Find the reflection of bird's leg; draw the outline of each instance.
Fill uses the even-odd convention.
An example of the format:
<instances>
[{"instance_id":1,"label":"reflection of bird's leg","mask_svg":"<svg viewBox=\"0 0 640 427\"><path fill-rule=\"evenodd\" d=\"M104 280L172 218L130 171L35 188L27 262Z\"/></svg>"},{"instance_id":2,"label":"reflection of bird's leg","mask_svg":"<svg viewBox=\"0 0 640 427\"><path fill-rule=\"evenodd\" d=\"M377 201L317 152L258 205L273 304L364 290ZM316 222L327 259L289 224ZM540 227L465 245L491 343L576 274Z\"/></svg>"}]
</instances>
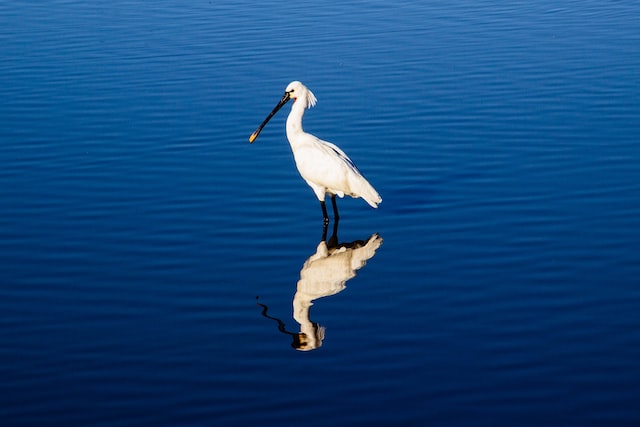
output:
<instances>
[{"instance_id":1,"label":"reflection of bird's leg","mask_svg":"<svg viewBox=\"0 0 640 427\"><path fill-rule=\"evenodd\" d=\"M338 227L339 221L337 217L335 221L334 221L332 233L331 237L330 237L328 243L327 241L328 248L336 248L338 245Z\"/></svg>"},{"instance_id":2,"label":"reflection of bird's leg","mask_svg":"<svg viewBox=\"0 0 640 427\"><path fill-rule=\"evenodd\" d=\"M332 195L331 198L333 208L334 216L334 220L337 222L339 219L338 209L337 208L336 195Z\"/></svg>"},{"instance_id":3,"label":"reflection of bird's leg","mask_svg":"<svg viewBox=\"0 0 640 427\"><path fill-rule=\"evenodd\" d=\"M320 202L323 214L323 217L325 225L329 223L329 218L325 204L324 200L320 201Z\"/></svg>"},{"instance_id":4,"label":"reflection of bird's leg","mask_svg":"<svg viewBox=\"0 0 640 427\"><path fill-rule=\"evenodd\" d=\"M319 241L324 242L326 239L327 232L328 226L328 222L325 221L323 226L323 230L321 238L321 240Z\"/></svg>"}]
</instances>

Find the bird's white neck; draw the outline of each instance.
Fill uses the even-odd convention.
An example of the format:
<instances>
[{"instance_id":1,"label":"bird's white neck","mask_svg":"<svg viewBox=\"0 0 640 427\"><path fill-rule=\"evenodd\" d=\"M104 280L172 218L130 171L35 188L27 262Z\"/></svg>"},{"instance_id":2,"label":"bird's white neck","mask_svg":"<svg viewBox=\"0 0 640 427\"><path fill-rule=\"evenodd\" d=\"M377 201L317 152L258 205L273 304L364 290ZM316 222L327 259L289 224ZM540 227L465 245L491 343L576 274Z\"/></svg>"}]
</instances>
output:
<instances>
[{"instance_id":1,"label":"bird's white neck","mask_svg":"<svg viewBox=\"0 0 640 427\"><path fill-rule=\"evenodd\" d=\"M304 114L305 108L307 104L307 100L303 98L298 99L294 100L291 111L288 116L286 123L286 132L289 142L293 145L293 141L295 140L294 136L304 132L302 128L302 118Z\"/></svg>"}]
</instances>

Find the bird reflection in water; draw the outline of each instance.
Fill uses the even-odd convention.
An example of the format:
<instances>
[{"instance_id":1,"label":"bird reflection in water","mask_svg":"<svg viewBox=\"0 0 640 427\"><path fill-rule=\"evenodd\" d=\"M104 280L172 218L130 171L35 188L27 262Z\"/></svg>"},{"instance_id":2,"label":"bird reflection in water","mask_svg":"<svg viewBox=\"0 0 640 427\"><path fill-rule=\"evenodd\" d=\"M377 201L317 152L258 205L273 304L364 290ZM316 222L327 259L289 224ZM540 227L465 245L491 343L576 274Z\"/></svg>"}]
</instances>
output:
<instances>
[{"instance_id":1,"label":"bird reflection in water","mask_svg":"<svg viewBox=\"0 0 640 427\"><path fill-rule=\"evenodd\" d=\"M322 346L325 335L325 328L310 319L310 308L317 299L337 294L345 289L347 281L356 276L356 272L365 265L368 260L372 258L382 243L382 239L377 233L372 235L366 240L358 240L348 243L338 243L337 231L339 222L334 221L333 232L328 241L326 240L328 224L324 224L321 241L316 248L316 252L307 259L302 268L293 301L293 318L300 326L300 332L288 332L283 321L268 314L268 307L264 304L257 302L263 308L262 315L277 322L279 331L292 337L292 347L301 351L313 350Z\"/></svg>"}]
</instances>

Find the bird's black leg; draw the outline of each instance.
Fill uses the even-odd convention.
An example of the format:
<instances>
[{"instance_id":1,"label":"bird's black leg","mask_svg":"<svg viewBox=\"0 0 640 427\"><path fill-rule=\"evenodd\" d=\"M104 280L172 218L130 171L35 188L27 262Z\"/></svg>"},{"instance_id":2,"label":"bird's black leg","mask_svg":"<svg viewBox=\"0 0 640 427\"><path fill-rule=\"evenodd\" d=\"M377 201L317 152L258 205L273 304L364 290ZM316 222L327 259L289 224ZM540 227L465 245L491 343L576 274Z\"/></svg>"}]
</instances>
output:
<instances>
[{"instance_id":1,"label":"bird's black leg","mask_svg":"<svg viewBox=\"0 0 640 427\"><path fill-rule=\"evenodd\" d=\"M325 204L325 202L324 201L320 201L321 206L323 214L324 223L327 224L329 223L329 218Z\"/></svg>"},{"instance_id":2,"label":"bird's black leg","mask_svg":"<svg viewBox=\"0 0 640 427\"><path fill-rule=\"evenodd\" d=\"M333 209L334 215L334 219L336 223L338 222L339 218L338 210L337 206L336 197L335 195L332 195L331 198Z\"/></svg>"}]
</instances>

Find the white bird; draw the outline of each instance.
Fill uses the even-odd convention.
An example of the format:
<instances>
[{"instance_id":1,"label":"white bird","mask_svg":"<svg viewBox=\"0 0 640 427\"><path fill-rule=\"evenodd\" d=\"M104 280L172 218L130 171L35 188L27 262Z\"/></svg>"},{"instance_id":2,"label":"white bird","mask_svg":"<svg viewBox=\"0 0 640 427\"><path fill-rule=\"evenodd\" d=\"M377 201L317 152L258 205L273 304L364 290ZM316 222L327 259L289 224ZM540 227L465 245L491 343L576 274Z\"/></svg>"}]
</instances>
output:
<instances>
[{"instance_id":1,"label":"white bird","mask_svg":"<svg viewBox=\"0 0 640 427\"><path fill-rule=\"evenodd\" d=\"M283 97L249 139L250 144L254 141L268 122L291 98L295 100L286 122L286 134L292 150L297 168L302 177L312 189L320 202L325 223L329 222L325 201L325 194L329 194L332 202L335 221L339 219L336 201L336 195L342 198L345 194L355 198L362 197L371 207L376 208L382 200L380 196L370 183L366 180L348 156L338 147L330 142L324 141L311 134L305 132L302 128L302 119L305 109L313 107L317 100L313 93L299 81L293 81L286 88Z\"/></svg>"}]
</instances>

